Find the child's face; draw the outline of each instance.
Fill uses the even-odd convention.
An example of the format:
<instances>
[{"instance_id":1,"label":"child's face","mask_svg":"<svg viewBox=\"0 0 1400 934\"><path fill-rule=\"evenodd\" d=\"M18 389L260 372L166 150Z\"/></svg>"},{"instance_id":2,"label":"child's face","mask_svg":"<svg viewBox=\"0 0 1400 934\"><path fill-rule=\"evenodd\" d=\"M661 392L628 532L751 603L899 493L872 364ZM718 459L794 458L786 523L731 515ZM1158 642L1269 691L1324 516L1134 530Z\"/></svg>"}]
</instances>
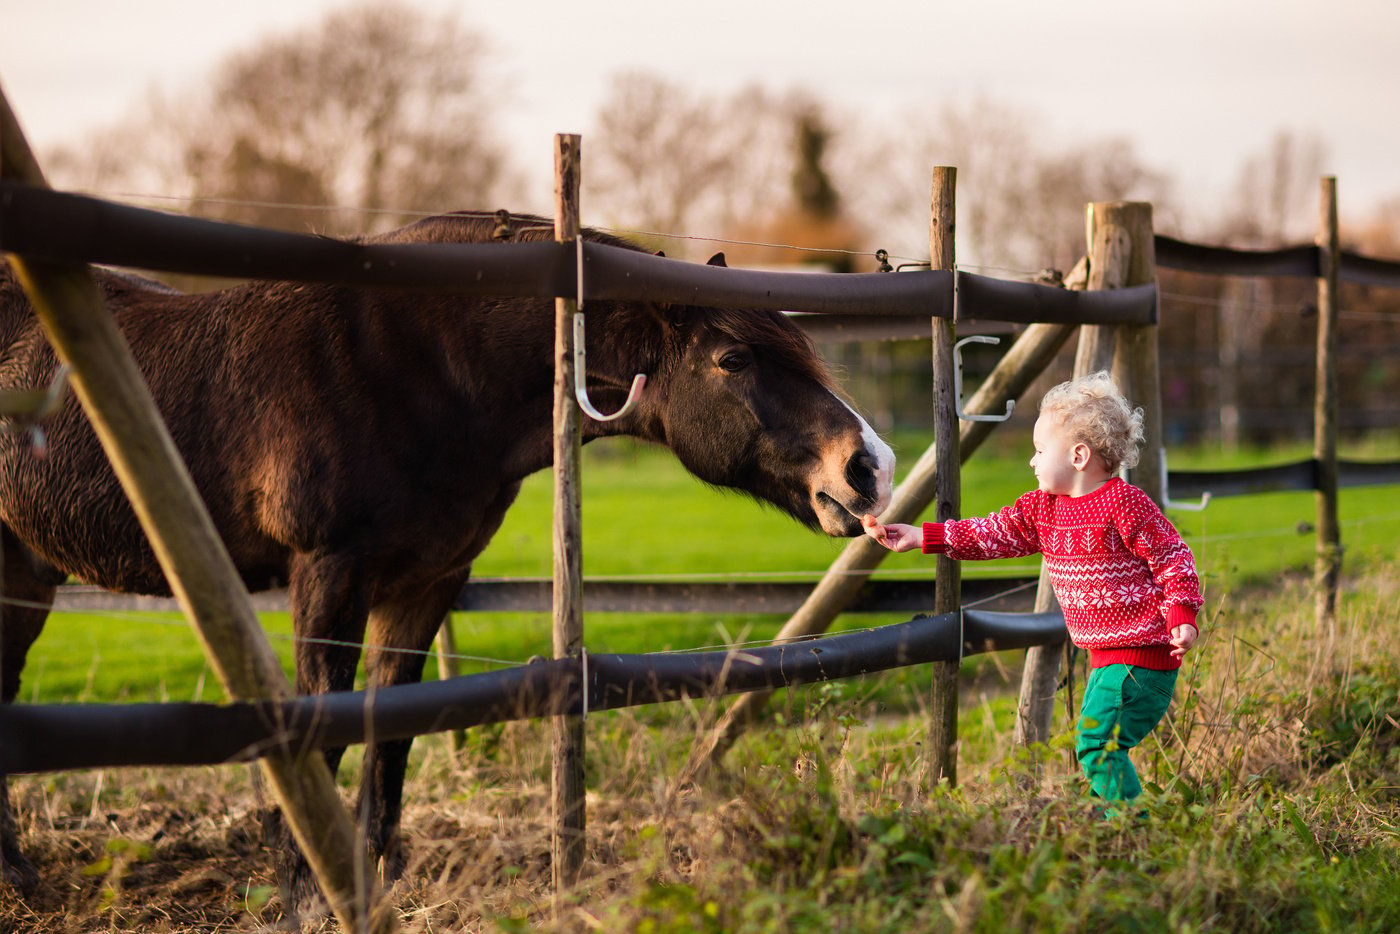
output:
<instances>
[{"instance_id":1,"label":"child's face","mask_svg":"<svg viewBox=\"0 0 1400 934\"><path fill-rule=\"evenodd\" d=\"M1029 463L1033 470L1042 491L1056 495L1077 495L1082 466L1076 466L1076 459L1083 460L1086 446L1073 440L1065 430L1059 417L1041 415L1036 421L1033 431L1034 454Z\"/></svg>"}]
</instances>

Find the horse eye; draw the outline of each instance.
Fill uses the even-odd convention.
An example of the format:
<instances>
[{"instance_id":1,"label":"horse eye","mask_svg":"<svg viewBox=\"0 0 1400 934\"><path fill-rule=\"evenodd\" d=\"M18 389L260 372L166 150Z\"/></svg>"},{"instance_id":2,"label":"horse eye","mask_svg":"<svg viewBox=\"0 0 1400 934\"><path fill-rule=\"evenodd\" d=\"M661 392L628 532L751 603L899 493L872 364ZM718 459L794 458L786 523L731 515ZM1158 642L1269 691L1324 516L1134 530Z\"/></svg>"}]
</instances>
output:
<instances>
[{"instance_id":1,"label":"horse eye","mask_svg":"<svg viewBox=\"0 0 1400 934\"><path fill-rule=\"evenodd\" d=\"M731 351L726 353L719 359L718 364L724 370L731 373L738 372L747 367L750 361L747 355L737 351Z\"/></svg>"}]
</instances>

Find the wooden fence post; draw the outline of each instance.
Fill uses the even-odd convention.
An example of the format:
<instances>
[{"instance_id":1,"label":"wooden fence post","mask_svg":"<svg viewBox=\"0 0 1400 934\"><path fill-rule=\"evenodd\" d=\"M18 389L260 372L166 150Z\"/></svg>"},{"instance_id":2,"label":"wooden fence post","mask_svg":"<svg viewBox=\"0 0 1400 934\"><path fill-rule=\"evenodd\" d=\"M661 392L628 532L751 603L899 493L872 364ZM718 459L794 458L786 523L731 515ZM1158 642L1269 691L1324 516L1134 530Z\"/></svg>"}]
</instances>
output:
<instances>
[{"instance_id":1,"label":"wooden fence post","mask_svg":"<svg viewBox=\"0 0 1400 934\"><path fill-rule=\"evenodd\" d=\"M940 522L959 517L961 508L959 434L953 370L956 323L953 319L932 318L933 405L936 451L936 471L935 520ZM928 743L930 779L935 784L945 779L950 786L957 785L957 736L959 661L933 662ZM955 241L956 168L941 166L933 169L930 239L931 269L951 270L955 269ZM944 555L938 555L935 561L934 614L960 611L960 563Z\"/></svg>"},{"instance_id":2,"label":"wooden fence post","mask_svg":"<svg viewBox=\"0 0 1400 934\"><path fill-rule=\"evenodd\" d=\"M1064 650L1064 645L1036 646L1028 648L1023 666L1013 741L1016 745L1025 746L1048 742L1053 711L1053 704L1060 673L1060 660ZM1051 611L1058 605L1043 562L1033 610L1038 613Z\"/></svg>"},{"instance_id":3,"label":"wooden fence post","mask_svg":"<svg viewBox=\"0 0 1400 934\"><path fill-rule=\"evenodd\" d=\"M1338 410L1336 356L1340 261L1336 177L1323 177L1321 181L1320 213L1317 240L1320 257L1320 267L1317 281L1318 307L1315 402L1315 439L1314 456L1318 466L1316 491L1317 533L1314 583L1316 623L1330 633L1335 621L1335 610L1343 550L1341 545L1338 512L1337 424Z\"/></svg>"},{"instance_id":4,"label":"wooden fence post","mask_svg":"<svg viewBox=\"0 0 1400 934\"><path fill-rule=\"evenodd\" d=\"M553 648L555 657L582 659L583 642L581 496L581 412L574 398L574 319L579 310L579 299L556 298L554 412ZM584 759L585 737L583 717L577 713L553 716L552 815L553 824L551 844L555 915L562 911L565 893L579 879L585 854L586 822ZM555 135L555 237L560 243L576 243L581 236L580 209L581 137L573 134Z\"/></svg>"},{"instance_id":5,"label":"wooden fence post","mask_svg":"<svg viewBox=\"0 0 1400 934\"><path fill-rule=\"evenodd\" d=\"M444 680L459 677L461 672L451 610L449 611L442 622L435 640L435 649L438 668L439 679ZM461 751L465 745L465 730L458 729L448 731L449 746L454 753Z\"/></svg>"},{"instance_id":6,"label":"wooden fence post","mask_svg":"<svg viewBox=\"0 0 1400 934\"><path fill-rule=\"evenodd\" d=\"M1091 203L1086 209L1086 239L1089 259L1086 286L1086 290L1116 289L1124 286L1132 250L1132 245L1128 231L1119 224L1104 222ZM1116 329L1109 325L1083 325L1080 329L1074 368L1075 377L1111 368L1116 344Z\"/></svg>"},{"instance_id":7,"label":"wooden fence post","mask_svg":"<svg viewBox=\"0 0 1400 934\"><path fill-rule=\"evenodd\" d=\"M1163 416L1158 347L1158 324L1118 326L1113 366L1114 380L1133 405L1143 408L1145 441L1137 467L1128 472L1132 482L1146 492L1159 506L1163 506ZM1102 202L1090 205L1099 225L1116 225L1127 231L1131 246L1126 275L1121 283L1124 287L1152 283L1156 278L1155 247L1151 204L1140 202Z\"/></svg>"},{"instance_id":8,"label":"wooden fence post","mask_svg":"<svg viewBox=\"0 0 1400 934\"><path fill-rule=\"evenodd\" d=\"M38 262L11 255L11 263L32 302L46 335L62 360L70 366L75 391L135 511L178 602L199 635L216 673L232 699L289 698L293 692L258 622L247 593L158 412L142 376L87 266L81 264ZM340 799L322 754L280 747L259 761L276 799L344 931L392 932L397 919L372 877L365 845ZM48 187L4 95L0 91L0 177L38 187Z\"/></svg>"},{"instance_id":9,"label":"wooden fence post","mask_svg":"<svg viewBox=\"0 0 1400 934\"><path fill-rule=\"evenodd\" d=\"M1152 281L1155 277L1150 204L1110 202L1090 204L1086 211L1086 238L1089 249L1087 289L1115 289ZM1024 664L1014 740L1020 746L1049 741L1055 689L1060 676L1061 646L1029 648ZM1112 368L1117 355L1133 340L1120 332L1127 329L1108 326L1081 326L1074 368L1075 377ZM1036 612L1049 611L1057 604L1043 565L1035 607ZM1153 381L1156 373L1155 329L1151 341ZM1138 398L1119 376L1120 384L1131 398ZM1160 403L1152 420L1159 421ZM1160 484L1150 489L1160 490Z\"/></svg>"}]
</instances>

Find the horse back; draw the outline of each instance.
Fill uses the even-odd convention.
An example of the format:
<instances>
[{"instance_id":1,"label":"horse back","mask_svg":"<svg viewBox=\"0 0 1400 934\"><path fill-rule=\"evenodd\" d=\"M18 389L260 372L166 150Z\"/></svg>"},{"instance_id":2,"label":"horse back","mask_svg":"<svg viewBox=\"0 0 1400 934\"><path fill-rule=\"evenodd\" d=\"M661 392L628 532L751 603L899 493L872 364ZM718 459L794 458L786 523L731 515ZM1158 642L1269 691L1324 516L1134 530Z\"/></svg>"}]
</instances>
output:
<instances>
[{"instance_id":1,"label":"horse back","mask_svg":"<svg viewBox=\"0 0 1400 934\"><path fill-rule=\"evenodd\" d=\"M464 373L450 371L444 341L468 341L470 308L417 295L297 283L248 283L218 292L182 295L137 278L99 269L95 274L171 435L234 559L251 587L286 578L289 555L354 547L417 554L423 541L442 541L440 565L465 566L484 543L482 511L512 482L484 452L482 419L498 418L503 408L478 399L472 412L462 409ZM49 439L49 458L38 463L19 434L0 435L0 518L50 564L115 591L162 592L167 586L141 529L75 398L43 425ZM0 389L46 385L58 363L9 267L0 282ZM517 368L520 362L503 353L491 357ZM443 320L452 322L454 335L444 335Z\"/></svg>"}]
</instances>

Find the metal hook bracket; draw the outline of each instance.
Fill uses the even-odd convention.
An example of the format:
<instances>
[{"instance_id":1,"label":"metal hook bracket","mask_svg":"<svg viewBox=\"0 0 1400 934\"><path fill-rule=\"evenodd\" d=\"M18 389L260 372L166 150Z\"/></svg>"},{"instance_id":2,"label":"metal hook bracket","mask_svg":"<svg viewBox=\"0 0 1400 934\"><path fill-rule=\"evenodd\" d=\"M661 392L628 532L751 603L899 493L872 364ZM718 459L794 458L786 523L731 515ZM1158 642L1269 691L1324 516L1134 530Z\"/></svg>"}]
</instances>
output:
<instances>
[{"instance_id":1,"label":"metal hook bracket","mask_svg":"<svg viewBox=\"0 0 1400 934\"><path fill-rule=\"evenodd\" d=\"M585 316L582 310L584 297L584 239L581 235L575 238L576 248L576 294L577 310L573 317L573 336L574 386L576 401L585 414L597 421L611 421L622 417L635 409L646 381L644 373L635 375L623 406L613 414L605 415L593 405L587 391L586 382Z\"/></svg>"},{"instance_id":2,"label":"metal hook bracket","mask_svg":"<svg viewBox=\"0 0 1400 934\"><path fill-rule=\"evenodd\" d=\"M586 720L589 712L589 679L588 656L586 646L580 646L581 673L581 718Z\"/></svg>"},{"instance_id":3,"label":"metal hook bracket","mask_svg":"<svg viewBox=\"0 0 1400 934\"><path fill-rule=\"evenodd\" d=\"M1008 420L1012 415L1015 405L1015 400L1007 400L1005 415L977 415L967 413L963 407L962 397L963 391L961 349L963 345L970 343L1000 344L1000 338L988 335L973 335L958 341L953 345L954 408L957 415L961 420L979 422L1000 422Z\"/></svg>"},{"instance_id":4,"label":"metal hook bracket","mask_svg":"<svg viewBox=\"0 0 1400 934\"><path fill-rule=\"evenodd\" d=\"M575 313L573 324L574 342L574 384L576 400L584 413L598 421L609 421L617 419L633 411L637 405L646 382L646 374L635 374L625 402L619 410L612 414L603 414L592 404L587 391L586 382L585 318L583 312Z\"/></svg>"},{"instance_id":5,"label":"metal hook bracket","mask_svg":"<svg viewBox=\"0 0 1400 934\"><path fill-rule=\"evenodd\" d=\"M1203 492L1199 502L1175 501L1170 499L1168 491L1168 476L1167 453L1166 449L1162 448L1159 455L1161 487L1161 497L1163 508L1190 511L1202 511L1209 505L1212 495L1209 491Z\"/></svg>"}]
</instances>

